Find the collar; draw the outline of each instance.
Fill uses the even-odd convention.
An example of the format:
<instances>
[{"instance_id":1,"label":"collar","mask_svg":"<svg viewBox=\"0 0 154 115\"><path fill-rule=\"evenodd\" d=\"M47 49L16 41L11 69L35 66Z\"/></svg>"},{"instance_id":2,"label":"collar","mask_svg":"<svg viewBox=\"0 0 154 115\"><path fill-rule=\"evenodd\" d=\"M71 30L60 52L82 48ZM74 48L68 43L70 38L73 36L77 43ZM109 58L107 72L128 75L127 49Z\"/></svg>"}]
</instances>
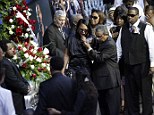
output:
<instances>
[{"instance_id":1,"label":"collar","mask_svg":"<svg viewBox=\"0 0 154 115\"><path fill-rule=\"evenodd\" d=\"M134 25L130 24L130 27L133 26L138 28L139 22L140 24L140 19L139 19L133 24Z\"/></svg>"},{"instance_id":2,"label":"collar","mask_svg":"<svg viewBox=\"0 0 154 115\"><path fill-rule=\"evenodd\" d=\"M12 59L7 58L5 58L11 62L13 62Z\"/></svg>"}]
</instances>

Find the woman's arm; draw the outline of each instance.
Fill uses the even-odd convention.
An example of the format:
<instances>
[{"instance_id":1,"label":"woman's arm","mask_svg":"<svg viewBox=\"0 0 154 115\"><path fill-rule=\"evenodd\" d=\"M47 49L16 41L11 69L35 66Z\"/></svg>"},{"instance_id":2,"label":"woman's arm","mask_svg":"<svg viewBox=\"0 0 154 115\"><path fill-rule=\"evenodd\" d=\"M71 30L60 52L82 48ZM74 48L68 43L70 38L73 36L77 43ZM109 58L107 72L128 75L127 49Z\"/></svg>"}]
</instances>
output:
<instances>
[{"instance_id":1,"label":"woman's arm","mask_svg":"<svg viewBox=\"0 0 154 115\"><path fill-rule=\"evenodd\" d=\"M64 54L64 68L63 66L62 73L64 74L66 67L67 69L67 63L68 65L69 61L68 49L66 47Z\"/></svg>"}]
</instances>

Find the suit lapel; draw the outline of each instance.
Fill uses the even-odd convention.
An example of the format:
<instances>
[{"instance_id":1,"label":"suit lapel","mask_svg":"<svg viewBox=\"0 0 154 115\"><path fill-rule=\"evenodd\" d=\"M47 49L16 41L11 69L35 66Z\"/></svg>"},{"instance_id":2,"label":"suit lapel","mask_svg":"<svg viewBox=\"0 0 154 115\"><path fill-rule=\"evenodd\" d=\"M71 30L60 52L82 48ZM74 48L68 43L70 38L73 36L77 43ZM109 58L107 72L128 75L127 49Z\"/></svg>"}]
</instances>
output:
<instances>
[{"instance_id":1,"label":"suit lapel","mask_svg":"<svg viewBox=\"0 0 154 115\"><path fill-rule=\"evenodd\" d=\"M56 32L58 36L60 36L64 41L65 39L65 35L64 31L60 32L60 31L56 26L56 31L58 32Z\"/></svg>"},{"instance_id":2,"label":"suit lapel","mask_svg":"<svg viewBox=\"0 0 154 115\"><path fill-rule=\"evenodd\" d=\"M22 76L19 69L15 63L14 62L7 59L8 60L10 64L13 68L16 74L18 74L18 76Z\"/></svg>"}]
</instances>

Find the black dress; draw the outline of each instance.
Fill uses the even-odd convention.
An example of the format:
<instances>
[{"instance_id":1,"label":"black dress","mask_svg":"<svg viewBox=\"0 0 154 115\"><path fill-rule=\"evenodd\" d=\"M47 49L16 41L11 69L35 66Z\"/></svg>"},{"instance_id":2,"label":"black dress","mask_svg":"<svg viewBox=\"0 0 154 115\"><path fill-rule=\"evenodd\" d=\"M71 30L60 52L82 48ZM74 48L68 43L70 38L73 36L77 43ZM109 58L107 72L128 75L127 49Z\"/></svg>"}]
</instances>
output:
<instances>
[{"instance_id":1,"label":"black dress","mask_svg":"<svg viewBox=\"0 0 154 115\"><path fill-rule=\"evenodd\" d=\"M68 54L70 58L68 68L68 73L71 72L73 78L76 79L76 71L80 69L85 70L85 72L89 72L86 74L89 74L90 77L91 73L91 65L92 63L89 57L88 56L87 50L83 45L82 40L81 42L80 38L76 38L75 36L72 36L68 38L66 42L66 48L68 49L68 53L70 54Z\"/></svg>"}]
</instances>

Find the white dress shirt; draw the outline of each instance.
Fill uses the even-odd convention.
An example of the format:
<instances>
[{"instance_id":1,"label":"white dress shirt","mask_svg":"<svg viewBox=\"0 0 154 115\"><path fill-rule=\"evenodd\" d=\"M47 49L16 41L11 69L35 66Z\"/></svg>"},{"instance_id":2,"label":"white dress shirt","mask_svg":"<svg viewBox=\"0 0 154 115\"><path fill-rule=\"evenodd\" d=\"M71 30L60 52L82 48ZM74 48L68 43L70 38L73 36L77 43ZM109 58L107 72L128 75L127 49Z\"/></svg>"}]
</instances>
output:
<instances>
[{"instance_id":1,"label":"white dress shirt","mask_svg":"<svg viewBox=\"0 0 154 115\"><path fill-rule=\"evenodd\" d=\"M154 31L152 26L148 24L147 23L144 33L145 36L144 36L147 42L149 51L150 63L150 67L154 67ZM119 34L119 35L116 42L117 50L118 62L119 60L120 59L122 54L121 39L121 32L122 28L121 27ZM137 29L140 21L139 19L135 24L132 25L135 26Z\"/></svg>"},{"instance_id":2,"label":"white dress shirt","mask_svg":"<svg viewBox=\"0 0 154 115\"><path fill-rule=\"evenodd\" d=\"M15 112L14 106L13 103L11 91L3 88L0 86L0 115L16 115Z\"/></svg>"}]
</instances>

